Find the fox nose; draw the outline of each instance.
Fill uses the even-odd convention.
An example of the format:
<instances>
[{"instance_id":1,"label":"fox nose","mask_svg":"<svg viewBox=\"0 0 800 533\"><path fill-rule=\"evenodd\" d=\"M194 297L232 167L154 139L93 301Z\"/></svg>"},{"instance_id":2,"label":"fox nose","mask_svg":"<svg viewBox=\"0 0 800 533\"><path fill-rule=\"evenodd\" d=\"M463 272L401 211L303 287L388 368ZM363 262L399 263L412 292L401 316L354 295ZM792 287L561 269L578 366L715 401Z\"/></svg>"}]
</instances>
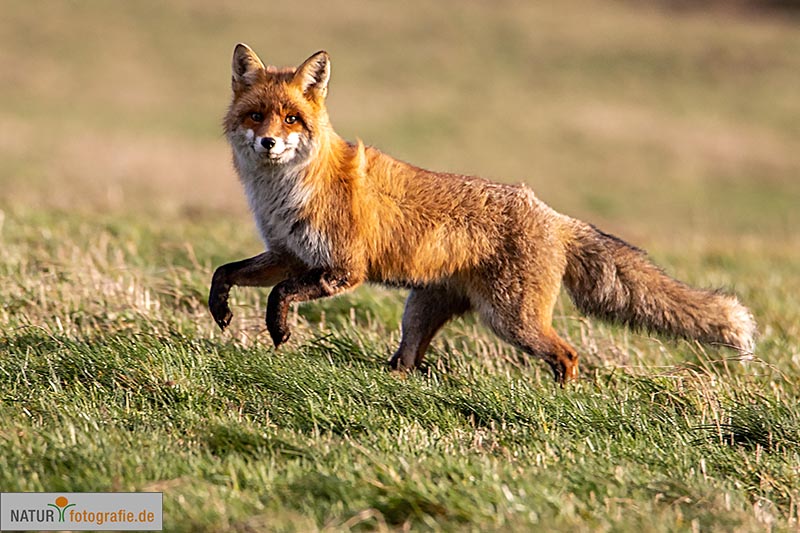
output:
<instances>
[{"instance_id":1,"label":"fox nose","mask_svg":"<svg viewBox=\"0 0 800 533\"><path fill-rule=\"evenodd\" d=\"M276 142L274 138L269 137L265 137L261 139L261 144L265 149L269 150L275 146Z\"/></svg>"}]
</instances>

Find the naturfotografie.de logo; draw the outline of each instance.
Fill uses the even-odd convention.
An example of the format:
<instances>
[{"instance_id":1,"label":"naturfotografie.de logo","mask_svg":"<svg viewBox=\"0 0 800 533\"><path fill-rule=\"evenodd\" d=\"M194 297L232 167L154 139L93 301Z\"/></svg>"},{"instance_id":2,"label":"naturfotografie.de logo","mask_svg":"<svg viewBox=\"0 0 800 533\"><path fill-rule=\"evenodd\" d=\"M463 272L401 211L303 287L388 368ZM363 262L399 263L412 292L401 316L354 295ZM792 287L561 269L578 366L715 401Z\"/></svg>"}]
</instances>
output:
<instances>
[{"instance_id":1,"label":"naturfotografie.de logo","mask_svg":"<svg viewBox=\"0 0 800 533\"><path fill-rule=\"evenodd\" d=\"M108 530L162 530L162 493L0 493L0 531L27 530Z\"/></svg>"}]
</instances>

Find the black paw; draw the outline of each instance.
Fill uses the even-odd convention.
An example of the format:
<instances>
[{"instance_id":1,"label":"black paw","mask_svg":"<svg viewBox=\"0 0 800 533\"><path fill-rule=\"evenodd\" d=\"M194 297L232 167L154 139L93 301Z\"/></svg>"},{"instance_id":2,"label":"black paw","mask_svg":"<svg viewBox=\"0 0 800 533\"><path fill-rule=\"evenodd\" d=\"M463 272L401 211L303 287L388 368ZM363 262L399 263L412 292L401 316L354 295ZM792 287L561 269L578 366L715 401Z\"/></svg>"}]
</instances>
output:
<instances>
[{"instance_id":1,"label":"black paw","mask_svg":"<svg viewBox=\"0 0 800 533\"><path fill-rule=\"evenodd\" d=\"M270 321L267 321L267 327L273 342L274 346L277 349L281 345L288 341L291 335L291 332L288 326L284 323L278 323Z\"/></svg>"},{"instance_id":2,"label":"black paw","mask_svg":"<svg viewBox=\"0 0 800 533\"><path fill-rule=\"evenodd\" d=\"M228 294L218 291L212 284L212 286L209 298L209 309L214 319L222 331L224 331L230 323L233 316L228 304Z\"/></svg>"}]
</instances>

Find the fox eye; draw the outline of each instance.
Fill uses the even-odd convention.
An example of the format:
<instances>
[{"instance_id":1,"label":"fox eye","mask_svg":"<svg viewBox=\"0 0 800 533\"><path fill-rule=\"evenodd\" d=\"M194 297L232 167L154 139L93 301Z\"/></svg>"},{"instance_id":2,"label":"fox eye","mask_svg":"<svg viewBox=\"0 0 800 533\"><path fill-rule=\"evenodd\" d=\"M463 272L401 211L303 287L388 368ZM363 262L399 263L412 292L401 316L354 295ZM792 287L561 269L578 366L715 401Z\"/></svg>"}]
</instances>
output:
<instances>
[{"instance_id":1,"label":"fox eye","mask_svg":"<svg viewBox=\"0 0 800 533\"><path fill-rule=\"evenodd\" d=\"M250 113L249 118L255 122L259 123L263 121L264 117L263 113L257 112L252 112L254 113Z\"/></svg>"},{"instance_id":2,"label":"fox eye","mask_svg":"<svg viewBox=\"0 0 800 533\"><path fill-rule=\"evenodd\" d=\"M288 124L294 124L300 118L296 115L287 115L285 118L285 123Z\"/></svg>"}]
</instances>

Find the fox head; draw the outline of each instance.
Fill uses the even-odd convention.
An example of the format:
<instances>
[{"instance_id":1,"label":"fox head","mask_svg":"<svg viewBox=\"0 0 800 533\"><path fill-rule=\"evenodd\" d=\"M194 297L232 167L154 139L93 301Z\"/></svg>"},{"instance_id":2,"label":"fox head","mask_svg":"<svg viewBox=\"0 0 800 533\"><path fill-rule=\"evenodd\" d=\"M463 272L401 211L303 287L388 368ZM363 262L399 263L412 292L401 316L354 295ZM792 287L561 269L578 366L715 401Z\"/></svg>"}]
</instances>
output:
<instances>
[{"instance_id":1,"label":"fox head","mask_svg":"<svg viewBox=\"0 0 800 533\"><path fill-rule=\"evenodd\" d=\"M264 65L255 52L246 45L240 43L235 47L232 64L232 101L224 122L225 133L238 157L243 157L259 165L298 165L308 160L320 138L330 127L325 106L325 100L330 73L330 59L325 51L316 52L297 68L279 68Z\"/></svg>"}]
</instances>

